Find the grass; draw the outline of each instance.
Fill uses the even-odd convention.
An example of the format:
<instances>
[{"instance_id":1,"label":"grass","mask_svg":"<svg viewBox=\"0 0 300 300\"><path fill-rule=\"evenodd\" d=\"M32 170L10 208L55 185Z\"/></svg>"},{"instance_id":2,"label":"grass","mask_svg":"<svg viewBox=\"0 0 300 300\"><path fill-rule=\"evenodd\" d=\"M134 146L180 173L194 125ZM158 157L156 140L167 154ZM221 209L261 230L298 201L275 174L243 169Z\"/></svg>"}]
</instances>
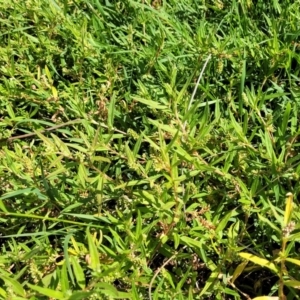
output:
<instances>
[{"instance_id":1,"label":"grass","mask_svg":"<svg viewBox=\"0 0 300 300\"><path fill-rule=\"evenodd\" d=\"M1 245L0 262L0 299L7 299L241 299L299 299L299 202L299 109L300 105L299 72L299 1L203 0L163 1L39 0L17 1L5 0L0 3L1 18L0 61L0 222Z\"/></svg>"}]
</instances>

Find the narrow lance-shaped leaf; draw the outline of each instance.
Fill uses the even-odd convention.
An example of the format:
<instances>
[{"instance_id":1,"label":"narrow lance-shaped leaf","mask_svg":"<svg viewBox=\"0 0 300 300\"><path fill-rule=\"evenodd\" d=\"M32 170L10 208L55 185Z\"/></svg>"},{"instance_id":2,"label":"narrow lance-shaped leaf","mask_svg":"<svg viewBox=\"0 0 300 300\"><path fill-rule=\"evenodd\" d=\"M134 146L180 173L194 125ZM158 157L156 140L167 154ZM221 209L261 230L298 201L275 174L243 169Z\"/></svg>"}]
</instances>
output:
<instances>
[{"instance_id":1,"label":"narrow lance-shaped leaf","mask_svg":"<svg viewBox=\"0 0 300 300\"><path fill-rule=\"evenodd\" d=\"M205 285L201 291L199 296L201 297L202 296L208 291L212 289L217 280L220 273L220 267L217 268L217 269L212 272Z\"/></svg>"},{"instance_id":2,"label":"narrow lance-shaped leaf","mask_svg":"<svg viewBox=\"0 0 300 300\"><path fill-rule=\"evenodd\" d=\"M289 192L289 193L286 194L286 204L284 217L283 226L286 227L289 223L291 218L293 207L293 194Z\"/></svg>"},{"instance_id":3,"label":"narrow lance-shaped leaf","mask_svg":"<svg viewBox=\"0 0 300 300\"><path fill-rule=\"evenodd\" d=\"M69 280L67 270L67 265L65 261L64 262L61 269L59 273L60 273L60 283L62 290L63 293L66 293L69 289Z\"/></svg>"},{"instance_id":4,"label":"narrow lance-shaped leaf","mask_svg":"<svg viewBox=\"0 0 300 300\"><path fill-rule=\"evenodd\" d=\"M264 135L265 139L264 137L265 147L266 147L269 158L272 162L273 165L277 163L277 159L274 151L272 142L270 136L270 134L266 129L265 133L265 137Z\"/></svg>"},{"instance_id":5,"label":"narrow lance-shaped leaf","mask_svg":"<svg viewBox=\"0 0 300 300\"><path fill-rule=\"evenodd\" d=\"M250 261L256 264L261 266L262 267L266 267L275 273L279 275L279 273L278 269L275 264L271 262L266 259L259 257L253 254L242 252L240 253L238 253L238 255L245 259Z\"/></svg>"},{"instance_id":6,"label":"narrow lance-shaped leaf","mask_svg":"<svg viewBox=\"0 0 300 300\"><path fill-rule=\"evenodd\" d=\"M100 266L100 263L99 254L93 238L89 231L89 227L88 229L87 227L86 234L88 241L89 252L90 260L90 267L95 270Z\"/></svg>"},{"instance_id":7,"label":"narrow lance-shaped leaf","mask_svg":"<svg viewBox=\"0 0 300 300\"><path fill-rule=\"evenodd\" d=\"M282 122L281 126L281 130L284 137L286 134L287 127L288 123L291 110L291 104L289 101L286 106L286 108L284 113Z\"/></svg>"},{"instance_id":8,"label":"narrow lance-shaped leaf","mask_svg":"<svg viewBox=\"0 0 300 300\"><path fill-rule=\"evenodd\" d=\"M113 128L114 118L115 114L115 110L116 96L114 92L110 100L108 112L108 126L110 130Z\"/></svg>"},{"instance_id":9,"label":"narrow lance-shaped leaf","mask_svg":"<svg viewBox=\"0 0 300 300\"><path fill-rule=\"evenodd\" d=\"M300 260L292 258L286 258L285 260L290 262L298 266L300 266Z\"/></svg>"},{"instance_id":10,"label":"narrow lance-shaped leaf","mask_svg":"<svg viewBox=\"0 0 300 300\"><path fill-rule=\"evenodd\" d=\"M247 265L248 263L248 261L243 261L245 262L240 263L235 270L232 277L231 282L234 283L236 279L240 276Z\"/></svg>"},{"instance_id":11,"label":"narrow lance-shaped leaf","mask_svg":"<svg viewBox=\"0 0 300 300\"><path fill-rule=\"evenodd\" d=\"M79 287L83 290L84 290L85 286L85 277L84 272L79 262L77 257L73 256L70 257L71 264L73 268L74 271L74 275L76 279L76 281Z\"/></svg>"},{"instance_id":12,"label":"narrow lance-shaped leaf","mask_svg":"<svg viewBox=\"0 0 300 300\"><path fill-rule=\"evenodd\" d=\"M20 296L25 296L25 292L22 285L16 280L8 276L1 274L1 278L6 284L6 285L10 287L14 293Z\"/></svg>"},{"instance_id":13,"label":"narrow lance-shaped leaf","mask_svg":"<svg viewBox=\"0 0 300 300\"><path fill-rule=\"evenodd\" d=\"M27 286L31 288L32 290L36 291L41 294L50 298L55 299L59 299L57 300L64 299L65 299L64 294L60 291L47 288L42 287L35 285L34 285L27 283Z\"/></svg>"}]
</instances>

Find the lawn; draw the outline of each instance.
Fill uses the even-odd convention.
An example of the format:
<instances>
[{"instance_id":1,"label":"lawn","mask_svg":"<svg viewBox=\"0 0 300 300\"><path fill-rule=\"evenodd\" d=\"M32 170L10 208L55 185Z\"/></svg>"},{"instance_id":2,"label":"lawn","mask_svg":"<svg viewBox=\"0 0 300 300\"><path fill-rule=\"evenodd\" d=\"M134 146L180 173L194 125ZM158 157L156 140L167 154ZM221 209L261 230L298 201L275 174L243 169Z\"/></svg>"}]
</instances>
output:
<instances>
[{"instance_id":1,"label":"lawn","mask_svg":"<svg viewBox=\"0 0 300 300\"><path fill-rule=\"evenodd\" d=\"M300 299L299 218L300 135L299 122L300 98L300 0L276 0L122 0L3 0L0 4L0 227L0 299L22 300L58 299L71 300L89 299L210 300L252 299L261 300L285 300Z\"/></svg>"}]
</instances>

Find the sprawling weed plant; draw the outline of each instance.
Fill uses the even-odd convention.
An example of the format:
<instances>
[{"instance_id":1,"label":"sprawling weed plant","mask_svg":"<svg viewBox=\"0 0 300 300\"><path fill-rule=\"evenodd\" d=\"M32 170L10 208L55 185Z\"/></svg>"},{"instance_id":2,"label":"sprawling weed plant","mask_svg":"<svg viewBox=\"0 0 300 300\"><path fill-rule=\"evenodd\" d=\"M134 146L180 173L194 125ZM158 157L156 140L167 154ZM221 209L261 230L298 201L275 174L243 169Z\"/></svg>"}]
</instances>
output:
<instances>
[{"instance_id":1,"label":"sprawling weed plant","mask_svg":"<svg viewBox=\"0 0 300 300\"><path fill-rule=\"evenodd\" d=\"M299 241L299 134L300 80L299 1L227 0L126 0L122 1L94 0L3 0L0 4L1 27L0 48L0 222L0 299L163 299L299 299L300 278Z\"/></svg>"}]
</instances>

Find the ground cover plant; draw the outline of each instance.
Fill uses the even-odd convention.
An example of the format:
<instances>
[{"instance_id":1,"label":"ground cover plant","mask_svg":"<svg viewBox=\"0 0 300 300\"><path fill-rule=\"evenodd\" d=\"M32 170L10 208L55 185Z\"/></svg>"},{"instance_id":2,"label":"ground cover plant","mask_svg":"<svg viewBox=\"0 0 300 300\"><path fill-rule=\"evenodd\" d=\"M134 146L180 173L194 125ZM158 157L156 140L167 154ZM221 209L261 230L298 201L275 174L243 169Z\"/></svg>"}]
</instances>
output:
<instances>
[{"instance_id":1,"label":"ground cover plant","mask_svg":"<svg viewBox=\"0 0 300 300\"><path fill-rule=\"evenodd\" d=\"M298 113L300 104L299 53L299 1L156 0L152 1L50 0L3 0L0 4L0 181L0 299L276 299L299 299L300 276L299 243L299 138Z\"/></svg>"}]
</instances>

